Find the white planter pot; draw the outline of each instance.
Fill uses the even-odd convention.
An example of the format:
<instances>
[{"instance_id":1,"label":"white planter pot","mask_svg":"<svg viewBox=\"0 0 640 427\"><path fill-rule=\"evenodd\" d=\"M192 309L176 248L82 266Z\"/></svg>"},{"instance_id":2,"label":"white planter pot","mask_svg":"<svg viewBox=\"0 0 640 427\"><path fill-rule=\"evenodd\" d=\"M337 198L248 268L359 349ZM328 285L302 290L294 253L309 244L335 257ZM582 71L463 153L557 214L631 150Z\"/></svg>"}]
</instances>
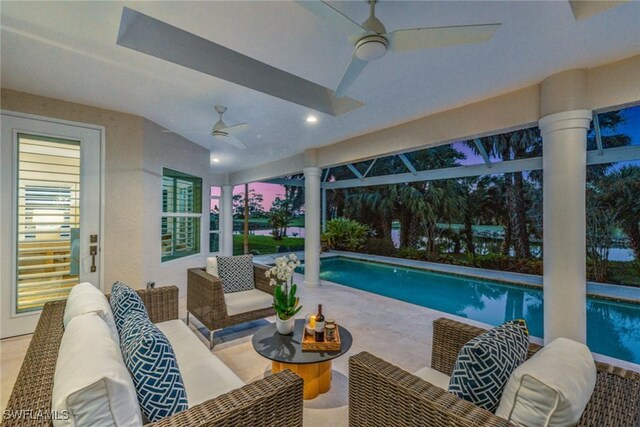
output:
<instances>
[{"instance_id":1,"label":"white planter pot","mask_svg":"<svg viewBox=\"0 0 640 427\"><path fill-rule=\"evenodd\" d=\"M279 333L283 335L287 335L292 333L294 329L295 321L295 316L292 317L287 320L281 320L276 314L276 328Z\"/></svg>"}]
</instances>

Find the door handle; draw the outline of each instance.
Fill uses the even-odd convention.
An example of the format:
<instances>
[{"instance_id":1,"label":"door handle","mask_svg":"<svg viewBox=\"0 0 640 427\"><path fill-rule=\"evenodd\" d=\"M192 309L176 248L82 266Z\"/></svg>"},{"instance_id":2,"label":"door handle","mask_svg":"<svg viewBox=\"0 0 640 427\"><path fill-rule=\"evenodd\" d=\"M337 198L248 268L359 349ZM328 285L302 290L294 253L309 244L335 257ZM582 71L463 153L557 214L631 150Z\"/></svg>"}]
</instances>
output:
<instances>
[{"instance_id":1,"label":"door handle","mask_svg":"<svg viewBox=\"0 0 640 427\"><path fill-rule=\"evenodd\" d=\"M91 245L89 249L89 253L92 259L90 270L92 272L96 272L97 270L96 264L95 260L97 255L97 245Z\"/></svg>"}]
</instances>

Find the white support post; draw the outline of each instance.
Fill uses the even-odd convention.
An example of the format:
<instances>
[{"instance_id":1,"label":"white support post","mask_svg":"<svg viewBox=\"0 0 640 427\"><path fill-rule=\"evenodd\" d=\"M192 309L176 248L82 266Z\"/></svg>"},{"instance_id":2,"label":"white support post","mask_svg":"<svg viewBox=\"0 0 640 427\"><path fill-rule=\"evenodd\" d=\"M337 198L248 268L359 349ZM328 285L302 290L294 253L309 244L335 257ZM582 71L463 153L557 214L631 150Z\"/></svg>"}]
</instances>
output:
<instances>
[{"instance_id":1,"label":"white support post","mask_svg":"<svg viewBox=\"0 0 640 427\"><path fill-rule=\"evenodd\" d=\"M544 317L544 340L546 344L559 337L565 337L586 344L586 205L586 167L587 163L586 136L592 116L590 110L572 110L553 114L543 117L539 123L543 140L543 225L544 247L543 255Z\"/></svg>"},{"instance_id":2,"label":"white support post","mask_svg":"<svg viewBox=\"0 0 640 427\"><path fill-rule=\"evenodd\" d=\"M320 281L319 277L320 265L320 207L321 189L320 185L322 170L317 167L305 167L303 171L305 179L305 235L304 282L305 286L314 287L319 286Z\"/></svg>"},{"instance_id":3,"label":"white support post","mask_svg":"<svg viewBox=\"0 0 640 427\"><path fill-rule=\"evenodd\" d=\"M223 256L231 256L233 253L233 186L227 185L221 187L221 233L222 240L221 252Z\"/></svg>"}]
</instances>

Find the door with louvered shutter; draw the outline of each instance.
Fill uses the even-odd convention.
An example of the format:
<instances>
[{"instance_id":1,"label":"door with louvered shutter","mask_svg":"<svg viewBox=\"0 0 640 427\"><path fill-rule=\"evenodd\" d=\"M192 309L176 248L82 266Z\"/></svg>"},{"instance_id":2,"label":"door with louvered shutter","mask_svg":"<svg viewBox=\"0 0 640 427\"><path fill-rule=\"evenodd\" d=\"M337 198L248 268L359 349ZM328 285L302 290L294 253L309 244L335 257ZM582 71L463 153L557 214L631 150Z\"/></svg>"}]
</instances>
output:
<instances>
[{"instance_id":1,"label":"door with louvered shutter","mask_svg":"<svg viewBox=\"0 0 640 427\"><path fill-rule=\"evenodd\" d=\"M0 245L2 311L1 336L6 337L32 332L44 303L65 299L73 286L86 280L100 289L100 204L101 130L7 114L2 114L2 140L1 153L2 209L0 219L2 230Z\"/></svg>"}]
</instances>

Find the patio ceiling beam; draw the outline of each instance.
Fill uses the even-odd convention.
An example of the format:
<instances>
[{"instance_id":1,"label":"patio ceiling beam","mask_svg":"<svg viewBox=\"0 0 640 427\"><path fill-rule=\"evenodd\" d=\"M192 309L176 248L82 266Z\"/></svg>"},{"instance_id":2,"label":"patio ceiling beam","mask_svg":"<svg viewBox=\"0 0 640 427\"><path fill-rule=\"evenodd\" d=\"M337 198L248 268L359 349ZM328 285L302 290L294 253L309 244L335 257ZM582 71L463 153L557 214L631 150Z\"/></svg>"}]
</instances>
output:
<instances>
[{"instance_id":1,"label":"patio ceiling beam","mask_svg":"<svg viewBox=\"0 0 640 427\"><path fill-rule=\"evenodd\" d=\"M377 158L375 158L369 166L365 172L363 176L364 177L366 177L368 175L372 168L375 164L377 160Z\"/></svg>"},{"instance_id":2,"label":"patio ceiling beam","mask_svg":"<svg viewBox=\"0 0 640 427\"><path fill-rule=\"evenodd\" d=\"M487 167L490 168L492 167L492 163L480 139L476 138L473 140L477 148Z\"/></svg>"},{"instance_id":3,"label":"patio ceiling beam","mask_svg":"<svg viewBox=\"0 0 640 427\"><path fill-rule=\"evenodd\" d=\"M411 162L406 156L405 154L399 154L398 156L410 172L411 174L415 176L417 174L417 170L416 169Z\"/></svg>"},{"instance_id":4,"label":"patio ceiling beam","mask_svg":"<svg viewBox=\"0 0 640 427\"><path fill-rule=\"evenodd\" d=\"M486 164L462 166L417 172L416 175L408 173L378 176L359 179L342 180L323 183L322 187L328 189L339 189L368 186L393 184L444 179L452 179L470 177L491 174L508 173L542 169L542 157L523 159L494 163L490 169ZM598 155L597 150L587 152L587 165L592 165L625 161L640 160L640 146L628 146L602 150L602 155Z\"/></svg>"},{"instance_id":5,"label":"patio ceiling beam","mask_svg":"<svg viewBox=\"0 0 640 427\"><path fill-rule=\"evenodd\" d=\"M305 183L306 182L302 179L294 179L278 178L274 178L276 179L271 179L260 182L272 184L277 184L281 185L290 186L304 187Z\"/></svg>"},{"instance_id":6,"label":"patio ceiling beam","mask_svg":"<svg viewBox=\"0 0 640 427\"><path fill-rule=\"evenodd\" d=\"M535 170L542 169L542 157L537 158L516 160L497 163L490 169L485 164L464 166L423 171L416 172L416 174L408 173L371 177L360 179L341 180L332 182L324 183L323 187L329 189L336 189L368 186L393 184L422 181L431 181L436 180L469 177L489 174L506 173L527 170Z\"/></svg>"},{"instance_id":7,"label":"patio ceiling beam","mask_svg":"<svg viewBox=\"0 0 640 427\"><path fill-rule=\"evenodd\" d=\"M360 180L363 180L365 177L357 170L353 164L347 164L346 166L350 169L353 174Z\"/></svg>"},{"instance_id":8,"label":"patio ceiling beam","mask_svg":"<svg viewBox=\"0 0 640 427\"><path fill-rule=\"evenodd\" d=\"M601 134L601 130L600 128L598 114L594 112L593 117L593 123L595 131L595 135L597 147L597 151L599 156L603 156L603 148Z\"/></svg>"},{"instance_id":9,"label":"patio ceiling beam","mask_svg":"<svg viewBox=\"0 0 640 427\"><path fill-rule=\"evenodd\" d=\"M604 149L600 155L597 150L587 151L587 165L592 165L625 161L640 160L640 146L628 146L622 147Z\"/></svg>"}]
</instances>

